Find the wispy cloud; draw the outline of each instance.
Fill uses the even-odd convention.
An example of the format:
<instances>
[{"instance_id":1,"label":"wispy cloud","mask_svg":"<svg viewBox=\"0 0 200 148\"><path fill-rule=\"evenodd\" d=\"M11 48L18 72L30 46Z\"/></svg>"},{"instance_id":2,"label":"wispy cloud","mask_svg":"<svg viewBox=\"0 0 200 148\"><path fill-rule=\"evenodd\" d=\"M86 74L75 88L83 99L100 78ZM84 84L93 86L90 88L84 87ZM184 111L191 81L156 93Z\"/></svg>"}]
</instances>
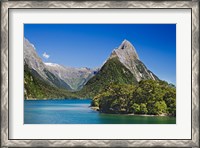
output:
<instances>
[{"instance_id":1,"label":"wispy cloud","mask_svg":"<svg viewBox=\"0 0 200 148\"><path fill-rule=\"evenodd\" d=\"M45 52L44 51L43 56L46 60L47 59L51 56L49 55Z\"/></svg>"}]
</instances>

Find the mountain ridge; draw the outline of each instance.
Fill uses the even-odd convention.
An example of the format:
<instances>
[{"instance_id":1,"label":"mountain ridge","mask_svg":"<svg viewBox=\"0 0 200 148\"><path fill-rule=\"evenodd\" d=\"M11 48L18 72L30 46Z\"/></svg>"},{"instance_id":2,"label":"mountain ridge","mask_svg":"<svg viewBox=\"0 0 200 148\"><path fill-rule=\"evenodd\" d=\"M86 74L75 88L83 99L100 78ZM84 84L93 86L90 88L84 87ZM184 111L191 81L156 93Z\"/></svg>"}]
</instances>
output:
<instances>
[{"instance_id":1,"label":"mountain ridge","mask_svg":"<svg viewBox=\"0 0 200 148\"><path fill-rule=\"evenodd\" d=\"M27 66L32 72L32 74L38 77L43 81L45 81L51 85L58 88L67 89L72 91L76 91L81 89L86 82L93 76L96 70L84 67L80 68L67 67L54 63L44 63L40 57L39 57L33 44L31 44L25 37L24 39L24 65L28 65Z\"/></svg>"},{"instance_id":2,"label":"mountain ridge","mask_svg":"<svg viewBox=\"0 0 200 148\"><path fill-rule=\"evenodd\" d=\"M55 75L61 79L66 83L73 89L71 90L76 90L74 91L80 90L83 86L90 78L94 76L94 70L87 68L75 68L62 66L58 64L47 64L45 63L48 70Z\"/></svg>"},{"instance_id":3,"label":"mountain ridge","mask_svg":"<svg viewBox=\"0 0 200 148\"><path fill-rule=\"evenodd\" d=\"M88 67L76 68L63 66L56 63L47 63L43 62L41 58L37 54L36 50L33 44L31 44L28 40L24 38L24 65L27 65L31 74L48 84L54 87L68 90L73 92L77 91L84 97L86 96L91 97L93 96L105 87L111 83L128 84L136 84L142 80L149 79L156 80L160 79L146 67L142 61L140 61L139 57L135 48L128 40L124 40L119 46L112 51L110 55L100 68L96 69L86 68Z\"/></svg>"}]
</instances>

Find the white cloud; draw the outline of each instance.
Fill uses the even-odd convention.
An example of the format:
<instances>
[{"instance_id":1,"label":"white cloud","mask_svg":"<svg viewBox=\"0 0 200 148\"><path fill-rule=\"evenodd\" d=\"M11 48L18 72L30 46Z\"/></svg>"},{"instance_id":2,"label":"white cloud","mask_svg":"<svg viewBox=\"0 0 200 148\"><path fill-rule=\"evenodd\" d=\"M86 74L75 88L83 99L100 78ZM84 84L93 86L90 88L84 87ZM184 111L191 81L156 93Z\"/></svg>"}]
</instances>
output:
<instances>
[{"instance_id":1,"label":"white cloud","mask_svg":"<svg viewBox=\"0 0 200 148\"><path fill-rule=\"evenodd\" d=\"M45 52L44 51L43 56L43 57L47 59L51 56L49 55Z\"/></svg>"}]
</instances>

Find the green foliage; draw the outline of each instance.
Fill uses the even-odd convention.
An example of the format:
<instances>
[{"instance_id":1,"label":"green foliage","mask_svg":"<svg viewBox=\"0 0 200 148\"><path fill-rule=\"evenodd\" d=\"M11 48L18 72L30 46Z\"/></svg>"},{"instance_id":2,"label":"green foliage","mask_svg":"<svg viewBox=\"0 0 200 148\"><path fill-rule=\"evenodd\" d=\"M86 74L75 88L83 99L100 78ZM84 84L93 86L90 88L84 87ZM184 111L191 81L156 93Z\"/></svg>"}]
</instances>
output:
<instances>
[{"instance_id":1,"label":"green foliage","mask_svg":"<svg viewBox=\"0 0 200 148\"><path fill-rule=\"evenodd\" d=\"M100 111L100 112L111 113L126 113L127 111L127 105L129 100L132 96L133 90L134 90L134 86L133 85L121 84L117 84L111 83L110 85L106 87L106 89L94 97L93 102L92 100L92 105L99 107Z\"/></svg>"},{"instance_id":2,"label":"green foliage","mask_svg":"<svg viewBox=\"0 0 200 148\"><path fill-rule=\"evenodd\" d=\"M140 113L140 105L136 103L134 103L131 107L133 112L136 113Z\"/></svg>"},{"instance_id":3,"label":"green foliage","mask_svg":"<svg viewBox=\"0 0 200 148\"><path fill-rule=\"evenodd\" d=\"M168 108L166 109L168 109L168 113L172 115L176 115L176 91L174 87L168 87L168 89L163 98L163 99L165 102Z\"/></svg>"},{"instance_id":4,"label":"green foliage","mask_svg":"<svg viewBox=\"0 0 200 148\"><path fill-rule=\"evenodd\" d=\"M81 95L85 97L93 97L99 93L106 89L106 87L110 85L111 83L118 84L136 84L137 82L135 78L131 72L116 58L111 58L113 59L110 59L106 62L98 73L92 78L91 78L79 93Z\"/></svg>"},{"instance_id":5,"label":"green foliage","mask_svg":"<svg viewBox=\"0 0 200 148\"><path fill-rule=\"evenodd\" d=\"M129 113L142 114L157 115L166 114L175 116L176 114L176 89L167 83L168 82L153 80L143 80L138 83L138 84L134 86L129 84L130 85L124 84L111 84L105 87L106 89L101 92L93 98L93 102L92 105L99 107L99 108L101 112L110 113Z\"/></svg>"},{"instance_id":6,"label":"green foliage","mask_svg":"<svg viewBox=\"0 0 200 148\"><path fill-rule=\"evenodd\" d=\"M37 73L32 72L27 66L28 65L25 65L24 70L24 98L27 99L36 99L55 98L76 98L78 97L77 94L72 93L67 90L63 89L60 89L53 86L44 81L37 76Z\"/></svg>"},{"instance_id":7,"label":"green foliage","mask_svg":"<svg viewBox=\"0 0 200 148\"><path fill-rule=\"evenodd\" d=\"M167 106L164 101L157 101L154 105L153 113L151 114L157 114L158 115L164 113L168 113L166 112L167 110Z\"/></svg>"},{"instance_id":8,"label":"green foliage","mask_svg":"<svg viewBox=\"0 0 200 148\"><path fill-rule=\"evenodd\" d=\"M140 106L140 112L139 113L143 114L147 114L148 112L147 108L145 103L141 103Z\"/></svg>"}]
</instances>

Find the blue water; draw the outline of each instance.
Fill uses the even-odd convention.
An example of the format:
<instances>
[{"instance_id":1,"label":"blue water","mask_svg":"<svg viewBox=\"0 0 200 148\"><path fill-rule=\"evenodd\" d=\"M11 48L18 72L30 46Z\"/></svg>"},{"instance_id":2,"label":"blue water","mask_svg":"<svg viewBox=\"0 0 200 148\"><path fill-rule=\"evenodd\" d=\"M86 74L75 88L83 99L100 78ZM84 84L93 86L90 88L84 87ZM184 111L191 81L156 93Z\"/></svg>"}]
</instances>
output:
<instances>
[{"instance_id":1,"label":"blue water","mask_svg":"<svg viewBox=\"0 0 200 148\"><path fill-rule=\"evenodd\" d=\"M97 111L92 110L89 106L90 106L91 100L87 99L89 100L25 100L24 103L24 123L27 124L176 124L176 119L175 117L153 116L147 116L127 115L105 114L100 113Z\"/></svg>"}]
</instances>

